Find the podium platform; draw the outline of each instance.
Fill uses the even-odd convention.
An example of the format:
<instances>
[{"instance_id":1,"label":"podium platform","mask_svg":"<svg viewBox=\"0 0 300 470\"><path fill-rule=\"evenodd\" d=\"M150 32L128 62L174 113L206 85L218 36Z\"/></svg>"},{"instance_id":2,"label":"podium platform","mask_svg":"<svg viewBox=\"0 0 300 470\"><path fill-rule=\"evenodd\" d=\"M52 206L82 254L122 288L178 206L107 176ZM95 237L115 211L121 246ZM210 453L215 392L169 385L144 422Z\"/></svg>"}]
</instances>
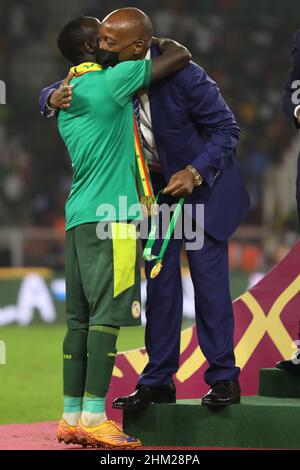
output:
<instances>
[{"instance_id":1,"label":"podium platform","mask_svg":"<svg viewBox=\"0 0 300 470\"><path fill-rule=\"evenodd\" d=\"M260 369L259 386L259 395L268 397L289 398L296 398L300 399L300 374L277 369Z\"/></svg>"},{"instance_id":2,"label":"podium platform","mask_svg":"<svg viewBox=\"0 0 300 470\"><path fill-rule=\"evenodd\" d=\"M145 446L194 446L236 448L261 448L300 449L300 374L296 375L275 369L261 369L260 376L259 396L242 397L241 405L233 405L217 409L210 409L201 405L201 400L178 400L176 404L152 404L146 410L137 412L124 412L123 425L126 433L138 436Z\"/></svg>"}]
</instances>

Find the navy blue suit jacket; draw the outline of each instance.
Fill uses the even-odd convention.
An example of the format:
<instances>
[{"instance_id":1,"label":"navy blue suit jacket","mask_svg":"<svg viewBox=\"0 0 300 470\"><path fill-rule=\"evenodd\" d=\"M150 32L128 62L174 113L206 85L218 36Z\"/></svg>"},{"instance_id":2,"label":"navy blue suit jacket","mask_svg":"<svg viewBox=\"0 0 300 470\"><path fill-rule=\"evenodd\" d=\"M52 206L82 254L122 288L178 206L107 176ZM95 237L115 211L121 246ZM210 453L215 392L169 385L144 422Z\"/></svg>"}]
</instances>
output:
<instances>
[{"instance_id":1,"label":"navy blue suit jacket","mask_svg":"<svg viewBox=\"0 0 300 470\"><path fill-rule=\"evenodd\" d=\"M192 203L194 209L196 204L204 204L205 231L218 240L227 240L236 229L246 214L250 204L250 200L239 172L236 156L236 147L238 143L240 131L233 114L225 102L215 82L209 78L203 68L192 62L181 71L151 86L149 92L150 103L153 131L160 161L166 180L178 171L183 169L189 164L197 168L205 180L205 185L194 189L192 195L186 198L186 203ZM51 92L61 84L57 83L41 91L40 104L41 111L45 116L45 104ZM160 50L152 46L151 51L152 56L157 56Z\"/></svg>"},{"instance_id":2,"label":"navy blue suit jacket","mask_svg":"<svg viewBox=\"0 0 300 470\"><path fill-rule=\"evenodd\" d=\"M300 81L300 30L295 33L293 47L291 53L291 66L289 72L288 79L285 85L283 96L283 109L289 119L293 121L297 129L299 129L300 125L294 115L295 109L297 105L293 103L292 98L293 93L295 93L295 88L292 87L293 82ZM298 98L300 98L300 94L298 92Z\"/></svg>"}]
</instances>

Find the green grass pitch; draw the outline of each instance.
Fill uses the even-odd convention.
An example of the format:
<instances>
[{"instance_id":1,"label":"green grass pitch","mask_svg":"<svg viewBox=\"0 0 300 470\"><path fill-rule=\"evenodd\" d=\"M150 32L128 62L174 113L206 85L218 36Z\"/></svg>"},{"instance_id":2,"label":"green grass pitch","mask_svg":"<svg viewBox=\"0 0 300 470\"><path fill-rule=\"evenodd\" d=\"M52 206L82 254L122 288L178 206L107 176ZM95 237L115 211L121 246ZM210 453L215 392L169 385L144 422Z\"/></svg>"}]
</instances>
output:
<instances>
[{"instance_id":1,"label":"green grass pitch","mask_svg":"<svg viewBox=\"0 0 300 470\"><path fill-rule=\"evenodd\" d=\"M0 327L0 339L6 342L6 365L0 365L0 424L13 423L26 423L59 419L62 409L62 343L65 332L65 325L51 325L40 324L27 327L12 326ZM122 328L118 340L118 351L125 351L144 346L144 327ZM246 276L236 275L231 277L232 297L235 298L245 290L247 281ZM194 322L190 320L183 323L183 328L190 326Z\"/></svg>"},{"instance_id":2,"label":"green grass pitch","mask_svg":"<svg viewBox=\"0 0 300 470\"><path fill-rule=\"evenodd\" d=\"M6 365L0 365L0 424L11 423L33 422L56 419L60 416L62 405L62 343L66 328L62 325L49 326L45 325L36 325L26 328L11 326L0 328L0 339L6 342ZM124 351L140 347L144 342L144 328L139 326L134 328L122 328L118 340L118 351Z\"/></svg>"}]
</instances>

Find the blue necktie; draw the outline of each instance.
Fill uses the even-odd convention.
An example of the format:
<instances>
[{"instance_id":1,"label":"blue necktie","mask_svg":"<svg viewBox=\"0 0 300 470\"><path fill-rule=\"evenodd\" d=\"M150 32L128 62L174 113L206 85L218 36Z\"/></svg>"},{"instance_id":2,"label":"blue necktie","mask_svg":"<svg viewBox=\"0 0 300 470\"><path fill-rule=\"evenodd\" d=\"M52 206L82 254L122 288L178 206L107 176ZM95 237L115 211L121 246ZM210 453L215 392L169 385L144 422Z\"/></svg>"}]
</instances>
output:
<instances>
[{"instance_id":1,"label":"blue necktie","mask_svg":"<svg viewBox=\"0 0 300 470\"><path fill-rule=\"evenodd\" d=\"M134 112L137 124L139 135L142 143L144 147L145 148L151 152L151 149L149 145L145 139L141 129L140 112L140 102L139 97L138 95L134 95L132 99Z\"/></svg>"},{"instance_id":2,"label":"blue necktie","mask_svg":"<svg viewBox=\"0 0 300 470\"><path fill-rule=\"evenodd\" d=\"M143 146L148 152L147 156L145 157L149 159L149 154L153 154L153 150L146 140L141 130L140 109L140 100L138 95L137 94L133 96L132 100L134 112L137 124L140 139ZM157 167L160 168L160 166L159 162L155 162L155 164L152 160L148 160L148 164L150 169L156 166L156 172L157 170L158 172ZM157 161L157 157L155 158L153 159Z\"/></svg>"},{"instance_id":3,"label":"blue necktie","mask_svg":"<svg viewBox=\"0 0 300 470\"><path fill-rule=\"evenodd\" d=\"M135 114L136 119L139 131L141 135L140 122L140 103L138 95L134 95L132 99L133 103L134 114Z\"/></svg>"}]
</instances>

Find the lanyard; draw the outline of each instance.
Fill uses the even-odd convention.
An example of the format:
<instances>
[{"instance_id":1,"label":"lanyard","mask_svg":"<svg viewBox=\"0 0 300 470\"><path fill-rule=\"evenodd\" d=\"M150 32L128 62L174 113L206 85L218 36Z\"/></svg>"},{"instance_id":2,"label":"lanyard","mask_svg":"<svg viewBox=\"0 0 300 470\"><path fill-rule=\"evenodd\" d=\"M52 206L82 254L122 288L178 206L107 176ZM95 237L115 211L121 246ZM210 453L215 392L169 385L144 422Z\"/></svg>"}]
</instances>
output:
<instances>
[{"instance_id":1,"label":"lanyard","mask_svg":"<svg viewBox=\"0 0 300 470\"><path fill-rule=\"evenodd\" d=\"M143 259L148 262L151 261L156 260L155 264L151 271L150 276L153 280L160 272L163 265L162 260L170 240L173 233L184 203L184 198L181 198L176 206L176 207L172 216L165 235L162 246L158 255L153 255L152 251L156 238L156 233L157 227L155 217L151 217L151 228L146 245L143 251ZM155 205L157 203L159 196L162 191L160 191L157 195L155 199Z\"/></svg>"}]
</instances>

